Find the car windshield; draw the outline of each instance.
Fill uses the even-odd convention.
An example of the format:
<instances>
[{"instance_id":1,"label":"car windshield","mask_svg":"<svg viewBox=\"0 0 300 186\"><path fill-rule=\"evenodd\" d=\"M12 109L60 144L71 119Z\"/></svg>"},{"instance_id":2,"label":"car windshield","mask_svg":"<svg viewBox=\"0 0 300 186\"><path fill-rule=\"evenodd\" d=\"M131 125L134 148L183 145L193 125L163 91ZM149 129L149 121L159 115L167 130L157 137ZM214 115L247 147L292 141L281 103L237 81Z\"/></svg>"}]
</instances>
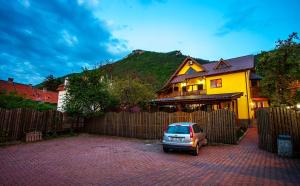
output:
<instances>
[{"instance_id":1,"label":"car windshield","mask_svg":"<svg viewBox=\"0 0 300 186\"><path fill-rule=\"evenodd\" d=\"M189 134L189 127L187 126L175 125L177 126L169 126L167 132L167 133L180 134Z\"/></svg>"}]
</instances>

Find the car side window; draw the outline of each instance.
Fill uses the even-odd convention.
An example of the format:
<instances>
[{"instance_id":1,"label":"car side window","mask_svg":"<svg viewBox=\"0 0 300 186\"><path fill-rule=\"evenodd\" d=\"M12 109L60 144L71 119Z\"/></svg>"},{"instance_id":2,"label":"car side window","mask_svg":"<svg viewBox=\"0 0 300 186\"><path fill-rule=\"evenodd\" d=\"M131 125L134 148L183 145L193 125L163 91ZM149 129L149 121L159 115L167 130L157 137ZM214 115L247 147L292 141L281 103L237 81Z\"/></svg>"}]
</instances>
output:
<instances>
[{"instance_id":1,"label":"car side window","mask_svg":"<svg viewBox=\"0 0 300 186\"><path fill-rule=\"evenodd\" d=\"M199 133L200 131L200 129L198 125L196 123L194 126L193 124L193 129L195 133Z\"/></svg>"},{"instance_id":2,"label":"car side window","mask_svg":"<svg viewBox=\"0 0 300 186\"><path fill-rule=\"evenodd\" d=\"M200 132L204 132L204 130L203 129L199 127Z\"/></svg>"}]
</instances>

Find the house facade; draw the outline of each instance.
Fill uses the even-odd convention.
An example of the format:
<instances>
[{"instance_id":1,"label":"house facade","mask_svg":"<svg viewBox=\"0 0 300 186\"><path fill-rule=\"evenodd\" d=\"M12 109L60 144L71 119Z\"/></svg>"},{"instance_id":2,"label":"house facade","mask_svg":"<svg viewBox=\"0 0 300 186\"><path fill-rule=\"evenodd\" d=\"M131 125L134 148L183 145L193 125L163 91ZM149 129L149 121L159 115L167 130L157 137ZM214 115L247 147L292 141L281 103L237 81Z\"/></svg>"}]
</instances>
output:
<instances>
[{"instance_id":1,"label":"house facade","mask_svg":"<svg viewBox=\"0 0 300 186\"><path fill-rule=\"evenodd\" d=\"M57 110L61 112L62 112L66 111L64 109L65 104L66 92L67 94L66 86L68 83L68 78L65 78L64 83L64 84L59 85L57 89L58 93L58 97Z\"/></svg>"},{"instance_id":2,"label":"house facade","mask_svg":"<svg viewBox=\"0 0 300 186\"><path fill-rule=\"evenodd\" d=\"M255 74L254 61L254 56L250 55L246 56L224 60L222 59L218 61L205 64L201 64L191 57L187 57L169 79L162 89L157 92L157 99L152 100L152 103L158 107L159 109L172 108L176 110L199 110L210 111L220 109L229 109L235 112L237 116L242 122L249 123L249 121L255 117L255 110L262 107L269 107L268 98L260 97L259 92L259 82L261 77Z\"/></svg>"}]
</instances>

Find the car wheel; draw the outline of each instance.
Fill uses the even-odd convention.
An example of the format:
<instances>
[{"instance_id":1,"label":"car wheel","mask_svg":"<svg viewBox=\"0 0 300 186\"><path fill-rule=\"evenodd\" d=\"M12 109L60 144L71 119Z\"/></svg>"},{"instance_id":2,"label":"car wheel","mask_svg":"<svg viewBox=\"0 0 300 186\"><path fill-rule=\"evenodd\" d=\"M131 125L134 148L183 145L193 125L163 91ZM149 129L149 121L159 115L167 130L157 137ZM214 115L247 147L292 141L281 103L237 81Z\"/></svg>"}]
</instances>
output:
<instances>
[{"instance_id":1,"label":"car wheel","mask_svg":"<svg viewBox=\"0 0 300 186\"><path fill-rule=\"evenodd\" d=\"M170 152L169 151L169 149L165 147L163 147L163 151L166 153Z\"/></svg>"},{"instance_id":2,"label":"car wheel","mask_svg":"<svg viewBox=\"0 0 300 186\"><path fill-rule=\"evenodd\" d=\"M199 146L198 143L193 151L193 155L195 156L198 156L199 154Z\"/></svg>"}]
</instances>

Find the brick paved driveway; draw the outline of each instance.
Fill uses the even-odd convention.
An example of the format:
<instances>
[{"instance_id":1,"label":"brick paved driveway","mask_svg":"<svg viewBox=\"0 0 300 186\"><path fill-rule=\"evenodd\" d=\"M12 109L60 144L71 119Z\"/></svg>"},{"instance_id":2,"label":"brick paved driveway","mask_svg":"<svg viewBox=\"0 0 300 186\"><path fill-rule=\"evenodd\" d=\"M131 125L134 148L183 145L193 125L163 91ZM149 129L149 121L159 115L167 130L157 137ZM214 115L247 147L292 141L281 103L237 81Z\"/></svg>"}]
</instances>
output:
<instances>
[{"instance_id":1,"label":"brick paved driveway","mask_svg":"<svg viewBox=\"0 0 300 186\"><path fill-rule=\"evenodd\" d=\"M156 184L163 185L235 185L239 184L252 185L264 185L287 184L287 185L300 184L300 160L285 159L280 158L273 154L262 151L257 148L257 137L255 129L251 129L246 137L239 145L209 146L202 148L198 157L192 156L186 153L181 152L165 154L161 151L161 146L157 144L149 144L145 141L122 138L82 135L77 137L63 138L46 141L30 144L24 144L0 148L0 185L152 185Z\"/></svg>"}]
</instances>

